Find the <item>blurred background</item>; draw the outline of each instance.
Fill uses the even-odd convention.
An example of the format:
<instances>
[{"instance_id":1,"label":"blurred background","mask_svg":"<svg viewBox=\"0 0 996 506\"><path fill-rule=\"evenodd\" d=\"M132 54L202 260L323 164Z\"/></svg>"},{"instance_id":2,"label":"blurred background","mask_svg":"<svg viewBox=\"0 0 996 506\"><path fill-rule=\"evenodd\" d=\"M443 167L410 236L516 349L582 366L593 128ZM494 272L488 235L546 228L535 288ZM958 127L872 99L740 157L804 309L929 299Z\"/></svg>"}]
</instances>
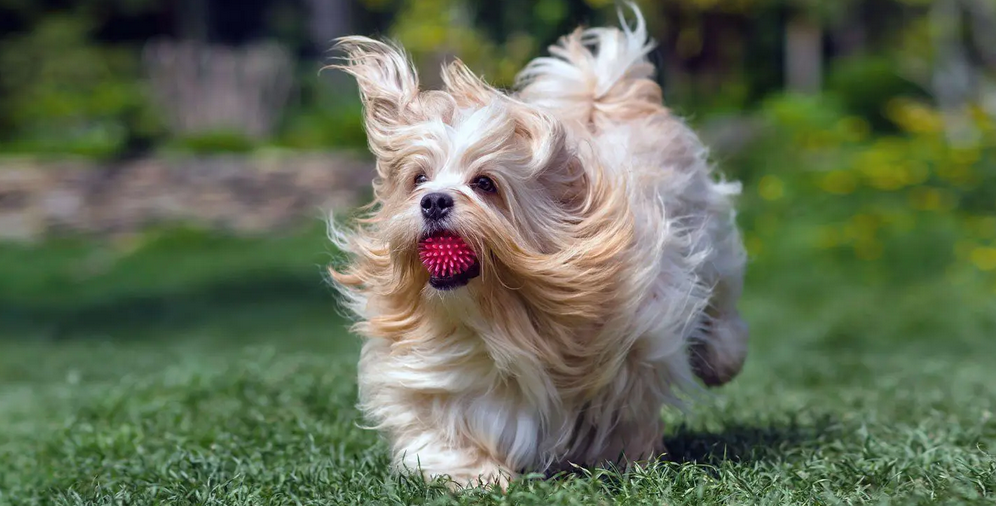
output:
<instances>
[{"instance_id":1,"label":"blurred background","mask_svg":"<svg viewBox=\"0 0 996 506\"><path fill-rule=\"evenodd\" d=\"M354 84L339 73L319 70L329 62L331 39L348 33L395 37L413 54L426 86L437 85L439 64L457 55L497 86L507 87L523 64L577 25L617 24L614 3L607 0L169 0L0 0L0 342L8 351L1 378L30 377L47 364L62 375L81 355L53 350L158 337L165 342L277 342L295 334L308 343L342 333L331 292L323 282L323 267L337 256L324 238L323 221L329 210L344 216L369 197L370 167ZM701 131L723 173L746 184L739 217L752 260L745 306L764 343L807 336L817 346L890 346L913 339L971 346L975 339L947 340L963 329L992 329L991 304L996 295L996 3L991 0L647 0L640 2L659 47L653 54L668 105ZM48 357L40 362L12 352L20 347Z\"/></svg>"},{"instance_id":2,"label":"blurred background","mask_svg":"<svg viewBox=\"0 0 996 506\"><path fill-rule=\"evenodd\" d=\"M439 64L457 55L496 86L508 87L522 65L576 25L617 25L614 1L596 0L0 0L0 504L210 502L239 503L336 501L346 504L425 501L429 494L386 477L388 452L355 411L357 346L325 280L326 266L340 258L324 235L328 212L345 221L370 197L371 170L354 82L329 70L331 39L350 33L393 37L412 52L426 86L437 86ZM714 487L723 503L811 493L822 502L869 502L868 494L917 493L923 502L984 495L994 487L996 312L996 0L641 0L657 49L652 53L667 104L700 132L723 174L744 183L738 218L751 257L742 309L751 327L750 353L743 374L689 414L664 412L669 447L678 461L717 465L663 475L679 489L636 478L640 486L679 493L670 502L692 501Z\"/></svg>"}]
</instances>

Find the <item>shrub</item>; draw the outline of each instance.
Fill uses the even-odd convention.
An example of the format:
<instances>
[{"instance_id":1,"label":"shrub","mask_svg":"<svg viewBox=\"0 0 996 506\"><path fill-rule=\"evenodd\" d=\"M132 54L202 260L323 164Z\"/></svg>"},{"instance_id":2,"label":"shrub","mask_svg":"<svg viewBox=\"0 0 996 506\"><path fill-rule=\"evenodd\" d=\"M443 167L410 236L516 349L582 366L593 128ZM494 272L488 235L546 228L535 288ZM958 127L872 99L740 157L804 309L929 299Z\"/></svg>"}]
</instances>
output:
<instances>
[{"instance_id":1,"label":"shrub","mask_svg":"<svg viewBox=\"0 0 996 506\"><path fill-rule=\"evenodd\" d=\"M884 55L869 56L861 55L834 61L828 73L826 87L827 92L837 98L848 113L866 118L875 129L896 133L898 126L888 118L884 105L896 97L905 97L924 98L925 94L918 86L903 78L895 58Z\"/></svg>"},{"instance_id":2,"label":"shrub","mask_svg":"<svg viewBox=\"0 0 996 506\"><path fill-rule=\"evenodd\" d=\"M868 275L878 278L891 276L908 280L947 273L954 279L963 275L996 277L996 123L978 110L971 110L978 136L969 143L956 146L948 141L941 115L926 103L904 98L889 100L884 112L899 133L874 136L866 119L850 115L830 97L803 97L787 95L769 100L760 112L770 129L751 151L733 164L748 184L744 217L749 248L760 261L767 255L766 244L782 243L786 235L794 235L796 247L824 253L842 264L862 263Z\"/></svg>"},{"instance_id":3,"label":"shrub","mask_svg":"<svg viewBox=\"0 0 996 506\"><path fill-rule=\"evenodd\" d=\"M168 149L184 152L198 154L225 153L242 153L251 151L256 147L253 141L240 132L219 130L177 137L168 143Z\"/></svg>"},{"instance_id":4,"label":"shrub","mask_svg":"<svg viewBox=\"0 0 996 506\"><path fill-rule=\"evenodd\" d=\"M333 149L337 148L362 149L366 147L366 137L363 125L361 109L358 101L342 104L319 104L309 109L301 109L288 115L285 126L274 142L279 146L297 149Z\"/></svg>"},{"instance_id":5,"label":"shrub","mask_svg":"<svg viewBox=\"0 0 996 506\"><path fill-rule=\"evenodd\" d=\"M74 153L98 156L110 155L121 151L136 137L152 137L160 131L160 124L149 106L139 73L136 54L124 49L94 44L88 41L89 28L85 17L62 15L44 17L32 31L0 39L0 115L7 120L2 133L6 150L51 153Z\"/></svg>"}]
</instances>

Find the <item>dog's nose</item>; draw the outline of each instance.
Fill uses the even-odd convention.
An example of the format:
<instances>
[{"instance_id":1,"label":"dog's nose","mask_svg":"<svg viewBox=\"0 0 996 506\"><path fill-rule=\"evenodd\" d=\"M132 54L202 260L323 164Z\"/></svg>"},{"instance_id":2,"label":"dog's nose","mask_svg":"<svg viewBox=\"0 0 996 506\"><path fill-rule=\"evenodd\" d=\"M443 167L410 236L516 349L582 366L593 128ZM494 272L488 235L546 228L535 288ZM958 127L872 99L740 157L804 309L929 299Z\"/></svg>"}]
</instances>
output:
<instances>
[{"instance_id":1,"label":"dog's nose","mask_svg":"<svg viewBox=\"0 0 996 506\"><path fill-rule=\"evenodd\" d=\"M423 216L427 219L437 221L443 219L450 211L454 204L452 197L444 193L431 193L424 196L421 201L421 207Z\"/></svg>"}]
</instances>

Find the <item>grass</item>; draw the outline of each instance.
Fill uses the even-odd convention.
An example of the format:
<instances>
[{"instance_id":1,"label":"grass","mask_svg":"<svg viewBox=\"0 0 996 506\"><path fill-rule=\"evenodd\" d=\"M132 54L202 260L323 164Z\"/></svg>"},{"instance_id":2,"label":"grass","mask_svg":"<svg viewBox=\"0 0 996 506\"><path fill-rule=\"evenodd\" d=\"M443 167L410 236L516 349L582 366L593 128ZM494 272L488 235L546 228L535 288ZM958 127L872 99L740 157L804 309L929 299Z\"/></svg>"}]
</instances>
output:
<instances>
[{"instance_id":1,"label":"grass","mask_svg":"<svg viewBox=\"0 0 996 506\"><path fill-rule=\"evenodd\" d=\"M937 277L908 284L872 281L852 266L776 250L753 265L743 306L753 328L750 359L744 373L732 384L703 398L687 415L666 411L668 460L626 474L605 470L547 480L527 479L514 483L506 496L489 489L450 495L442 486L388 475L386 448L376 435L359 427L354 378L357 340L347 334L319 269L330 257L320 233L308 231L283 237L235 240L192 233L161 234L107 244L67 241L36 248L0 246L0 505L13 504L676 504L991 504L996 496L996 372L996 311L991 294L969 276L955 280Z\"/></svg>"}]
</instances>

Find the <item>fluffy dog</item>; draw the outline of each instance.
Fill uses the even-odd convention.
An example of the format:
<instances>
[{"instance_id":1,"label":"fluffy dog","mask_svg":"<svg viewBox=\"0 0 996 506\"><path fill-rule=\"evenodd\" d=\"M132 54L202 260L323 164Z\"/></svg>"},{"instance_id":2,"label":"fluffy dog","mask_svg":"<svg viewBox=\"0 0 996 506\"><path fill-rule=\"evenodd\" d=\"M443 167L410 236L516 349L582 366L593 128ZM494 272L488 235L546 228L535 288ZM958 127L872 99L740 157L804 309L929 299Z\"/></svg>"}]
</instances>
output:
<instances>
[{"instance_id":1,"label":"fluffy dog","mask_svg":"<svg viewBox=\"0 0 996 506\"><path fill-rule=\"evenodd\" d=\"M505 94L486 84L458 61L442 68L443 90L420 90L415 70L400 48L363 37L345 37L336 44L346 55L336 67L356 77L360 88L370 149L376 157L375 198L366 216L350 228L331 227L330 236L350 261L331 275L357 322L353 329L365 338L358 373L360 407L373 426L388 437L395 467L432 477L447 476L460 485L507 481L520 472L548 472L574 465L626 464L651 458L663 450L661 410L699 378L710 387L727 382L739 372L746 355L747 329L735 306L742 290L745 255L735 224L732 200L741 188L714 175L698 137L662 105L662 95L646 56L652 48L642 16L636 8L636 27L577 29L521 71L515 94Z\"/></svg>"}]
</instances>

